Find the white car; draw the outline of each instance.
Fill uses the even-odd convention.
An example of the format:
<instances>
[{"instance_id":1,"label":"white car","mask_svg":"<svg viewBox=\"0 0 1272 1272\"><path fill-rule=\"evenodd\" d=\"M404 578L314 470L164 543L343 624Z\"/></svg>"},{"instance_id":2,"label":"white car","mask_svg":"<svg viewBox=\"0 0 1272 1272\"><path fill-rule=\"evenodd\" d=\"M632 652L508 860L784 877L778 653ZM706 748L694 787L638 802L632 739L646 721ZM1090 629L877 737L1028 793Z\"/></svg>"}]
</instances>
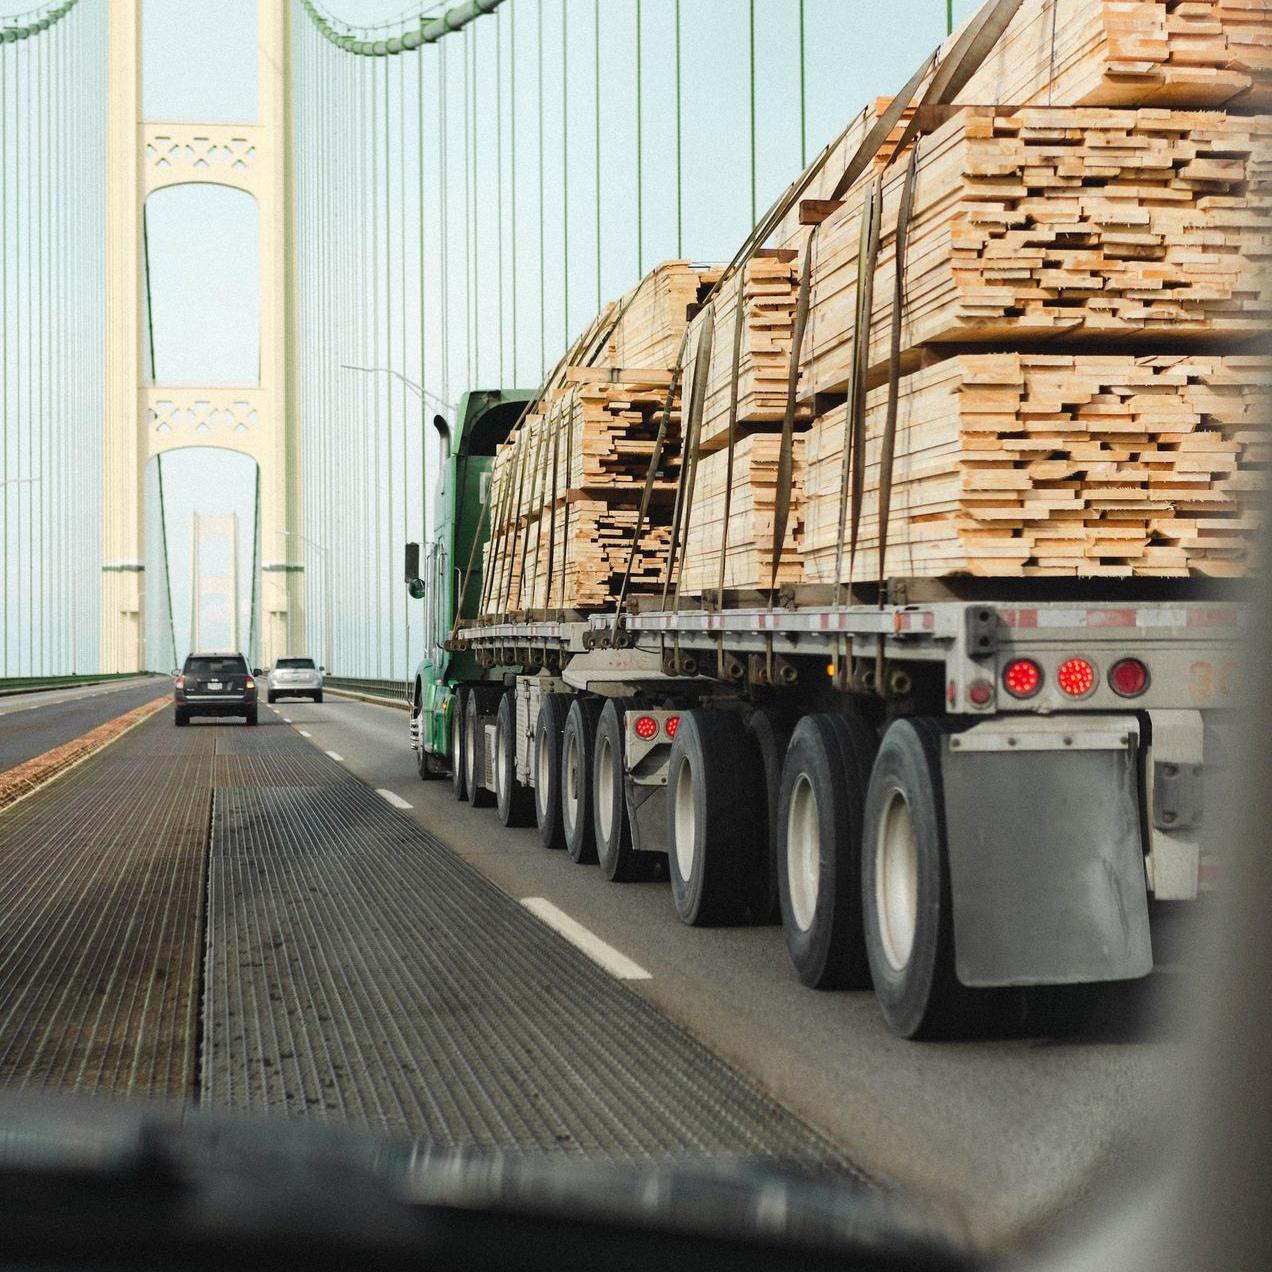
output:
<instances>
[{"instance_id":1,"label":"white car","mask_svg":"<svg viewBox=\"0 0 1272 1272\"><path fill-rule=\"evenodd\" d=\"M280 657L270 671L267 683L267 700L271 704L283 697L310 698L316 703L323 702L323 668L317 666L311 657Z\"/></svg>"}]
</instances>

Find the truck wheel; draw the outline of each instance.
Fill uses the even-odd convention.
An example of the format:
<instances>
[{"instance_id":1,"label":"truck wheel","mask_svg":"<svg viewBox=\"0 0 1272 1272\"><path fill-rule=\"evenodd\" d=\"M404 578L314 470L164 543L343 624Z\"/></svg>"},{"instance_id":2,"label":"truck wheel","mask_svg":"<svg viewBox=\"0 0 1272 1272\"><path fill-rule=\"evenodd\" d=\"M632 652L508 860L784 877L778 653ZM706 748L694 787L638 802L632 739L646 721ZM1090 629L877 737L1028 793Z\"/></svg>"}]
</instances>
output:
<instances>
[{"instance_id":1,"label":"truck wheel","mask_svg":"<svg viewBox=\"0 0 1272 1272\"><path fill-rule=\"evenodd\" d=\"M510 690L502 694L497 711L494 762L496 807L500 821L507 827L521 827L533 824L533 792L516 779L516 707L514 691Z\"/></svg>"},{"instance_id":2,"label":"truck wheel","mask_svg":"<svg viewBox=\"0 0 1272 1272\"><path fill-rule=\"evenodd\" d=\"M724 710L693 710L682 714L671 751L668 771L667 818L668 865L673 901L679 917L687 924L700 926L743 922L749 911L757 879L766 864L761 784L763 777L758 753L739 715Z\"/></svg>"},{"instance_id":3,"label":"truck wheel","mask_svg":"<svg viewBox=\"0 0 1272 1272\"><path fill-rule=\"evenodd\" d=\"M592 811L592 776L597 728L602 705L596 698L575 698L568 711L562 741L562 757L560 769L560 785L562 824L566 847L572 859L579 863L595 863L597 858Z\"/></svg>"},{"instance_id":4,"label":"truck wheel","mask_svg":"<svg viewBox=\"0 0 1272 1272\"><path fill-rule=\"evenodd\" d=\"M863 839L862 894L865 940L875 993L890 1029L904 1037L936 1036L961 1031L976 996L956 980L940 761L940 728L933 720L899 719L888 728L875 761L867 793Z\"/></svg>"},{"instance_id":5,"label":"truck wheel","mask_svg":"<svg viewBox=\"0 0 1272 1272\"><path fill-rule=\"evenodd\" d=\"M535 812L541 843L546 849L561 849L566 845L562 814L562 792L561 781L564 729L571 702L570 695L551 693L542 696L535 729Z\"/></svg>"},{"instance_id":6,"label":"truck wheel","mask_svg":"<svg viewBox=\"0 0 1272 1272\"><path fill-rule=\"evenodd\" d=\"M625 882L650 877L653 857L637 854L633 847L624 791L624 715L636 705L630 699L609 699L603 706L597 726L592 776L593 816L598 861L605 876L613 882Z\"/></svg>"},{"instance_id":7,"label":"truck wheel","mask_svg":"<svg viewBox=\"0 0 1272 1272\"><path fill-rule=\"evenodd\" d=\"M461 801L467 798L464 761L465 751L465 742L464 731L469 692L467 687L459 685L452 696L451 706L450 739L451 787L455 799Z\"/></svg>"},{"instance_id":8,"label":"truck wheel","mask_svg":"<svg viewBox=\"0 0 1272 1272\"><path fill-rule=\"evenodd\" d=\"M482 784L485 773L485 740L482 718L489 713L489 698L482 687L469 687L465 713L464 736L464 762L465 784L468 802L474 808L490 806L494 802L493 793Z\"/></svg>"},{"instance_id":9,"label":"truck wheel","mask_svg":"<svg viewBox=\"0 0 1272 1272\"><path fill-rule=\"evenodd\" d=\"M858 717L827 713L805 716L794 729L783 766L777 817L777 860L780 903L788 950L802 982L816 988L864 988L870 983L862 933L860 848L864 800L875 744L873 729Z\"/></svg>"},{"instance_id":10,"label":"truck wheel","mask_svg":"<svg viewBox=\"0 0 1272 1272\"><path fill-rule=\"evenodd\" d=\"M783 762L792 731L792 721L783 713L770 708L754 711L747 724L747 729L757 751L762 770L762 783L758 788L763 806L759 820L761 825L766 827L763 867L757 875L752 904L752 917L759 923L776 923L781 921L781 913L776 863L777 843L777 819Z\"/></svg>"}]
</instances>

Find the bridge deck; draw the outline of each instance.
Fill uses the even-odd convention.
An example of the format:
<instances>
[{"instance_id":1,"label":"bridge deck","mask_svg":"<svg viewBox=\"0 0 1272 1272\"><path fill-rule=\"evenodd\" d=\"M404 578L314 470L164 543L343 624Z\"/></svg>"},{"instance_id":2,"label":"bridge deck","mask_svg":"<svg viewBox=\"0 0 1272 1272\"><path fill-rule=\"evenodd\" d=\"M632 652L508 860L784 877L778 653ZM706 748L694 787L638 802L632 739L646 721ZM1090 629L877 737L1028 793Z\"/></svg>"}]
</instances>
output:
<instances>
[{"instance_id":1,"label":"bridge deck","mask_svg":"<svg viewBox=\"0 0 1272 1272\"><path fill-rule=\"evenodd\" d=\"M578 1151L629 1158L725 1152L813 1161L851 1170L831 1146L313 746L283 726L198 725L177 732L165 712L0 820L0 1079L34 1087L198 1096L210 1104L348 1120L438 1143Z\"/></svg>"}]
</instances>

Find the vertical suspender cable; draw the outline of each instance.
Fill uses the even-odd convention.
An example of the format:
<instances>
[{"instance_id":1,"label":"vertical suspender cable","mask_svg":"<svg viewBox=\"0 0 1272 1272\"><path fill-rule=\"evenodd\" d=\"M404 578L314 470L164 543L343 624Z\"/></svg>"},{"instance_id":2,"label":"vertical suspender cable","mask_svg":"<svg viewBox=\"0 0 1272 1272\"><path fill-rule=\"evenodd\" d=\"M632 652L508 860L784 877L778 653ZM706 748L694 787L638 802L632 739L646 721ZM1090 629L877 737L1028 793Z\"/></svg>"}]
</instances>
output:
<instances>
[{"instance_id":1,"label":"vertical suspender cable","mask_svg":"<svg viewBox=\"0 0 1272 1272\"><path fill-rule=\"evenodd\" d=\"M758 220L757 197L756 109L756 87L755 64L756 54L755 31L755 0L749 0L749 112L750 134L750 225L754 226Z\"/></svg>"},{"instance_id":2,"label":"vertical suspender cable","mask_svg":"<svg viewBox=\"0 0 1272 1272\"><path fill-rule=\"evenodd\" d=\"M643 122L642 99L642 9L641 0L636 0L635 9L636 28L635 37L636 58L635 63L636 151L637 237L637 267L638 277L643 277Z\"/></svg>"},{"instance_id":3,"label":"vertical suspender cable","mask_svg":"<svg viewBox=\"0 0 1272 1272\"><path fill-rule=\"evenodd\" d=\"M398 217L399 263L399 287L398 302L401 319L401 357L404 369L407 365L406 232L406 92L404 61L400 57L396 60L398 68L399 122L399 150L398 173L399 195ZM404 377L400 382L401 426L401 531L399 543L404 544L408 537L408 511L409 495L408 462L409 454L407 385ZM412 608L404 591L399 588L394 591L399 596L403 615L403 678L410 674L410 621Z\"/></svg>"},{"instance_id":4,"label":"vertical suspender cable","mask_svg":"<svg viewBox=\"0 0 1272 1272\"><path fill-rule=\"evenodd\" d=\"M537 95L538 117L539 216L538 220L539 236L540 306L539 334L540 338L540 379L548 367L546 347L546 288L544 169L543 24L543 6L546 0L539 0L537 11L537 61L538 83Z\"/></svg>"},{"instance_id":5,"label":"vertical suspender cable","mask_svg":"<svg viewBox=\"0 0 1272 1272\"><path fill-rule=\"evenodd\" d=\"M594 47L593 54L594 90L595 185L595 239L596 261L596 307L598 314L602 306L602 241L601 184L601 96L600 73L600 0L594 0Z\"/></svg>"},{"instance_id":6,"label":"vertical suspender cable","mask_svg":"<svg viewBox=\"0 0 1272 1272\"><path fill-rule=\"evenodd\" d=\"M419 382L422 388L429 383L426 358L426 324L427 318L425 261L424 143L425 133L424 80L424 52L422 47L417 51L415 60L417 73L417 142L416 146L417 174L419 351ZM427 452L428 441L426 430L420 428L421 541L426 542L430 526L428 513ZM426 630L424 637L426 649L431 637ZM422 401L420 407L422 424L425 407Z\"/></svg>"},{"instance_id":7,"label":"vertical suspender cable","mask_svg":"<svg viewBox=\"0 0 1272 1272\"><path fill-rule=\"evenodd\" d=\"M563 345L568 345L570 334L569 307L569 269L570 265L569 244L569 186L568 182L569 166L568 137L568 53L569 31L565 7L567 0L562 0L562 76L561 80L562 102L562 188L563 284Z\"/></svg>"},{"instance_id":8,"label":"vertical suspender cable","mask_svg":"<svg viewBox=\"0 0 1272 1272\"><path fill-rule=\"evenodd\" d=\"M393 333L392 310L393 300L391 266L392 259L391 214L392 191L390 141L390 63L382 58L384 66L382 131L383 137L384 187L384 290L385 368L393 369ZM382 481L386 499L384 532L382 541L392 535L394 503L392 475L393 440L394 436L393 415L394 383L391 377L382 377L385 381L386 410L385 415L385 463ZM392 677L396 650L394 617L398 601L399 589L388 590L388 667ZM386 619L381 608L381 622Z\"/></svg>"},{"instance_id":9,"label":"vertical suspender cable","mask_svg":"<svg viewBox=\"0 0 1272 1272\"><path fill-rule=\"evenodd\" d=\"M497 223L496 254L498 321L498 381L501 388L505 387L504 345L505 319L503 253L505 224L504 220L503 141L504 122L502 68L503 61L502 42L502 10L495 10L495 54L496 124L496 219Z\"/></svg>"},{"instance_id":10,"label":"vertical suspender cable","mask_svg":"<svg viewBox=\"0 0 1272 1272\"><path fill-rule=\"evenodd\" d=\"M441 251L441 300L440 307L441 371L441 397L449 403L449 336L450 314L449 263L448 170L449 164L447 143L449 123L447 100L446 74L449 44L446 40L438 42L438 101L440 133L439 194L439 208Z\"/></svg>"},{"instance_id":11,"label":"vertical suspender cable","mask_svg":"<svg viewBox=\"0 0 1272 1272\"><path fill-rule=\"evenodd\" d=\"M807 167L807 124L806 59L805 0L799 0L798 26L799 38L799 75L800 109L801 168Z\"/></svg>"},{"instance_id":12,"label":"vertical suspender cable","mask_svg":"<svg viewBox=\"0 0 1272 1272\"><path fill-rule=\"evenodd\" d=\"M8 144L9 134L8 111L8 42L0 42L0 442L2 446L3 473L9 474L8 386L9 382L8 295L9 217L8 178ZM11 559L9 548L9 482L0 483L0 540L3 544L3 551L0 555L0 675L10 676L9 653L9 563Z\"/></svg>"},{"instance_id":13,"label":"vertical suspender cable","mask_svg":"<svg viewBox=\"0 0 1272 1272\"><path fill-rule=\"evenodd\" d=\"M478 164L479 148L478 125L478 63L479 29L475 26L465 28L466 35L471 30L470 52L471 66L471 190L470 217L472 237L472 295L471 302L472 360L468 388L475 388L481 378L479 324L481 302L480 279L480 207L478 195Z\"/></svg>"},{"instance_id":14,"label":"vertical suspender cable","mask_svg":"<svg viewBox=\"0 0 1272 1272\"><path fill-rule=\"evenodd\" d=\"M511 334L512 378L514 384L520 385L517 339L518 319L518 278L517 243L519 222L517 212L517 176L516 151L518 110L515 73L517 57L515 30L517 8L515 4L509 9L509 44L510 149L511 292L512 328Z\"/></svg>"},{"instance_id":15,"label":"vertical suspender cable","mask_svg":"<svg viewBox=\"0 0 1272 1272\"><path fill-rule=\"evenodd\" d=\"M675 49L674 62L675 84L676 164L676 193L677 257L683 257L683 141L682 134L683 122L682 99L682 29L680 0L675 0L674 18L675 32Z\"/></svg>"}]
</instances>

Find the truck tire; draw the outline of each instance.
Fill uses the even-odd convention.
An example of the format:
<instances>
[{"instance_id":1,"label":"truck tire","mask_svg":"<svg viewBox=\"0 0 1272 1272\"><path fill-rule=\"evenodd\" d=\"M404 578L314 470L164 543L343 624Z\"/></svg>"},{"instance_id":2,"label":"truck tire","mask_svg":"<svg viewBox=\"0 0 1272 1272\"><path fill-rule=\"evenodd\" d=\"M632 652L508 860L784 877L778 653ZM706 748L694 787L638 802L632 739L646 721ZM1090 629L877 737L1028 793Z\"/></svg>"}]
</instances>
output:
<instances>
[{"instance_id":1,"label":"truck tire","mask_svg":"<svg viewBox=\"0 0 1272 1272\"><path fill-rule=\"evenodd\" d=\"M865 941L875 993L889 1027L904 1038L935 1037L962 1032L973 1016L978 995L958 983L954 969L952 914L940 764L941 727L933 720L899 718L888 728L875 761L867 794L863 835L862 894Z\"/></svg>"},{"instance_id":2,"label":"truck tire","mask_svg":"<svg viewBox=\"0 0 1272 1272\"><path fill-rule=\"evenodd\" d=\"M533 823L533 791L516 779L516 706L514 690L508 690L501 697L497 711L494 764L496 788L495 797L498 816L503 825L510 827L525 827Z\"/></svg>"},{"instance_id":3,"label":"truck tire","mask_svg":"<svg viewBox=\"0 0 1272 1272\"><path fill-rule=\"evenodd\" d=\"M535 727L535 816L541 842L544 848L555 850L565 848L565 834L562 815L562 794L561 779L564 729L572 700L568 694L549 693L542 697Z\"/></svg>"},{"instance_id":4,"label":"truck tire","mask_svg":"<svg viewBox=\"0 0 1272 1272\"><path fill-rule=\"evenodd\" d=\"M464 768L464 730L469 690L464 686L459 686L452 695L449 726L450 732L451 787L454 798L460 801L466 800L467 796Z\"/></svg>"},{"instance_id":5,"label":"truck tire","mask_svg":"<svg viewBox=\"0 0 1272 1272\"><path fill-rule=\"evenodd\" d=\"M597 724L592 776L593 818L598 863L607 879L614 882L626 882L651 877L654 860L653 855L638 854L633 847L624 791L624 719L626 711L636 706L631 699L609 699L604 704Z\"/></svg>"},{"instance_id":6,"label":"truck tire","mask_svg":"<svg viewBox=\"0 0 1272 1272\"><path fill-rule=\"evenodd\" d=\"M766 827L763 868L757 876L751 915L756 923L768 924L781 922L781 913L776 861L777 851L777 819L783 763L794 723L784 712L769 707L754 712L747 723L747 729L757 751L762 771L762 784L758 787L763 807L759 822Z\"/></svg>"},{"instance_id":7,"label":"truck tire","mask_svg":"<svg viewBox=\"0 0 1272 1272\"><path fill-rule=\"evenodd\" d=\"M667 793L668 868L674 905L681 920L692 926L742 923L750 912L758 878L767 865L762 787L763 775L758 751L740 715L729 711L699 709L682 713L669 759Z\"/></svg>"},{"instance_id":8,"label":"truck tire","mask_svg":"<svg viewBox=\"0 0 1272 1272\"><path fill-rule=\"evenodd\" d=\"M862 932L861 895L861 836L865 793L875 746L874 730L859 717L835 713L807 715L794 728L783 766L777 818L777 868L782 918L788 951L801 981L814 988L866 988L870 982Z\"/></svg>"},{"instance_id":9,"label":"truck tire","mask_svg":"<svg viewBox=\"0 0 1272 1272\"><path fill-rule=\"evenodd\" d=\"M485 737L483 725L483 717L490 714L490 698L484 686L470 686L467 696L464 729L464 775L468 802L473 808L488 807L494 803L494 793L483 785L485 770Z\"/></svg>"},{"instance_id":10,"label":"truck tire","mask_svg":"<svg viewBox=\"0 0 1272 1272\"><path fill-rule=\"evenodd\" d=\"M595 698L577 697L569 708L563 733L560 773L560 787L562 820L566 849L573 860L582 864L596 863L597 857L592 811L592 777L596 734L602 703Z\"/></svg>"}]
</instances>

